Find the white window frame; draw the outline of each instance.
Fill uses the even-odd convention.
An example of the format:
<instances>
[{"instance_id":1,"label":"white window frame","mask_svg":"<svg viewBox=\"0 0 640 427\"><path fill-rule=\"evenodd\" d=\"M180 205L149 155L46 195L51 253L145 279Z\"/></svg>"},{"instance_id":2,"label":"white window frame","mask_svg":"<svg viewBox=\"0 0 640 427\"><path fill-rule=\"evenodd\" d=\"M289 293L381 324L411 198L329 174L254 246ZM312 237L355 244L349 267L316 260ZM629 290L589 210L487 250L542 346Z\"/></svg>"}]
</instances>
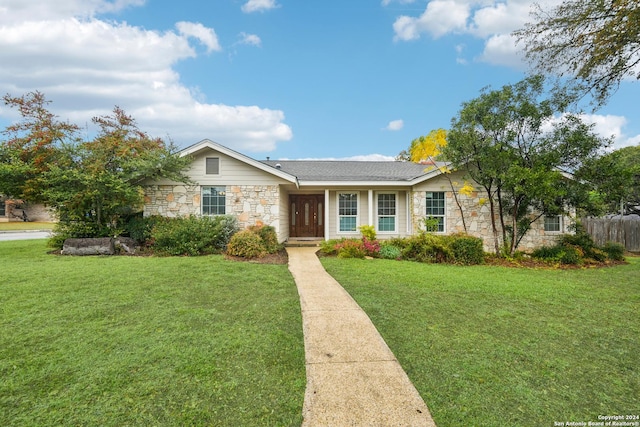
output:
<instances>
[{"instance_id":1,"label":"white window frame","mask_svg":"<svg viewBox=\"0 0 640 427\"><path fill-rule=\"evenodd\" d=\"M209 216L226 215L227 206L226 205L226 186L215 186L201 186L201 214L204 216ZM215 188L219 193L221 188L224 192L224 195L218 197L224 197L224 213L205 213L205 190Z\"/></svg>"},{"instance_id":2,"label":"white window frame","mask_svg":"<svg viewBox=\"0 0 640 427\"><path fill-rule=\"evenodd\" d=\"M336 230L337 234L347 234L354 235L359 233L358 229L360 225L360 209L361 203L360 192L356 191L340 191L336 193L336 216L337 220L336 225ZM356 215L340 215L340 194L356 194ZM341 217L355 217L356 221L355 230L342 231L340 228L340 221Z\"/></svg>"},{"instance_id":3,"label":"white window frame","mask_svg":"<svg viewBox=\"0 0 640 427\"><path fill-rule=\"evenodd\" d=\"M442 218L442 230L434 231L434 233L439 233L441 234L446 233L447 227L447 220L446 216L447 208L447 203L446 192L442 191L425 191L425 219L430 217L437 218ZM430 193L438 193L443 195L443 214L434 215L428 213L426 201L428 200L427 195Z\"/></svg>"},{"instance_id":4,"label":"white window frame","mask_svg":"<svg viewBox=\"0 0 640 427\"><path fill-rule=\"evenodd\" d=\"M562 233L563 228L563 224L562 215L551 215L549 216L545 215L543 221L543 228L546 234L547 233ZM547 229L549 224L552 219L554 227L557 223L558 229L556 230L549 230Z\"/></svg>"},{"instance_id":5,"label":"white window frame","mask_svg":"<svg viewBox=\"0 0 640 427\"><path fill-rule=\"evenodd\" d=\"M399 198L397 192L377 192L375 200L375 223L376 231L381 234L398 234L398 202ZM394 215L380 215L379 208L379 204L380 196L384 195L390 195L394 196ZM394 221L393 230L387 230L381 231L379 228L380 222L380 218L386 218L388 217L393 217Z\"/></svg>"}]
</instances>

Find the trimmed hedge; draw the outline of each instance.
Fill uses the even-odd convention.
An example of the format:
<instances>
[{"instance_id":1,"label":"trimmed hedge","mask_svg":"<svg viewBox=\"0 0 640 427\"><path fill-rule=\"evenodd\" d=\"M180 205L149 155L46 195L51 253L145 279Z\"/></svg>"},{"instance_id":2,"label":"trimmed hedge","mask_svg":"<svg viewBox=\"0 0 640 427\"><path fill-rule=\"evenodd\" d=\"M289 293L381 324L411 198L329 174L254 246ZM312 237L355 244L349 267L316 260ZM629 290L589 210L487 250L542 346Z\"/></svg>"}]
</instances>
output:
<instances>
[{"instance_id":1,"label":"trimmed hedge","mask_svg":"<svg viewBox=\"0 0 640 427\"><path fill-rule=\"evenodd\" d=\"M200 217L190 216L157 221L151 232L151 247L160 255L184 255L193 256L220 253L224 251L232 235L236 233L238 229L237 220L231 216Z\"/></svg>"}]
</instances>

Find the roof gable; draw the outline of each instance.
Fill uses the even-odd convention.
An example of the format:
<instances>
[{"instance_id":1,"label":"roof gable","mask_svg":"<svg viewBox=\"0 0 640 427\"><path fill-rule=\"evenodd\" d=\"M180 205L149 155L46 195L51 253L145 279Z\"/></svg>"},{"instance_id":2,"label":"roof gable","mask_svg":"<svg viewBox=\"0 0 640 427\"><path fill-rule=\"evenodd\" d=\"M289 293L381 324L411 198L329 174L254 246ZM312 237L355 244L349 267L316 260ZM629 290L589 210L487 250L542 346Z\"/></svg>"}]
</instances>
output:
<instances>
[{"instance_id":1,"label":"roof gable","mask_svg":"<svg viewBox=\"0 0 640 427\"><path fill-rule=\"evenodd\" d=\"M268 173L298 185L298 181L297 177L285 171L272 167L226 147L210 140L205 139L180 151L180 156L196 155L205 150L214 150L246 164Z\"/></svg>"}]
</instances>

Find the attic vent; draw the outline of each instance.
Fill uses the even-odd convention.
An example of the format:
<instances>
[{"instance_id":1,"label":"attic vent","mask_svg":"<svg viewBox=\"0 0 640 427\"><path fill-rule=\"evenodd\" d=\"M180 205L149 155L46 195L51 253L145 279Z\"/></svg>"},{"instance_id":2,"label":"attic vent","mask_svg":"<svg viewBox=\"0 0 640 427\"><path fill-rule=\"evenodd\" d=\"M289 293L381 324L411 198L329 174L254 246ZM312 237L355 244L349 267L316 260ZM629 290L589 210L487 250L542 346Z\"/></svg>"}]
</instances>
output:
<instances>
[{"instance_id":1,"label":"attic vent","mask_svg":"<svg viewBox=\"0 0 640 427\"><path fill-rule=\"evenodd\" d=\"M278 169L282 168L281 167L281 164L279 163L278 163L274 166Z\"/></svg>"}]
</instances>

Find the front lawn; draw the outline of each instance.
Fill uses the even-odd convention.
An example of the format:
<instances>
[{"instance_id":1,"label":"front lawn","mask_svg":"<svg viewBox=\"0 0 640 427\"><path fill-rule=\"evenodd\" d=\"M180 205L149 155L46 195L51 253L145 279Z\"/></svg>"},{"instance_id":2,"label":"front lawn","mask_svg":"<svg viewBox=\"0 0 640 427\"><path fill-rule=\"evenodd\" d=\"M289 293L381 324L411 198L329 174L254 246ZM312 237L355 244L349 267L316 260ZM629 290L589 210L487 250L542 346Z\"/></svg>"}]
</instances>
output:
<instances>
[{"instance_id":1,"label":"front lawn","mask_svg":"<svg viewBox=\"0 0 640 427\"><path fill-rule=\"evenodd\" d=\"M150 257L63 257L46 254L45 240L0 242L1 277L0 286L0 425L26 426L80 425L93 426L154 425L173 426L196 425L234 426L245 425L300 426L305 384L304 350L299 301L294 282L285 265L264 265L225 261L222 256L158 258Z\"/></svg>"},{"instance_id":2,"label":"front lawn","mask_svg":"<svg viewBox=\"0 0 640 427\"><path fill-rule=\"evenodd\" d=\"M0 231L11 231L34 230L52 230L56 224L52 222L29 222L17 221L15 222L0 222Z\"/></svg>"},{"instance_id":3,"label":"front lawn","mask_svg":"<svg viewBox=\"0 0 640 427\"><path fill-rule=\"evenodd\" d=\"M347 290L368 314L427 403L438 426L553 426L555 422L597 422L599 415L640 415L640 258L631 258L629 265L598 269L572 270L514 269L490 266L462 267L381 260L321 258L325 267Z\"/></svg>"}]
</instances>

